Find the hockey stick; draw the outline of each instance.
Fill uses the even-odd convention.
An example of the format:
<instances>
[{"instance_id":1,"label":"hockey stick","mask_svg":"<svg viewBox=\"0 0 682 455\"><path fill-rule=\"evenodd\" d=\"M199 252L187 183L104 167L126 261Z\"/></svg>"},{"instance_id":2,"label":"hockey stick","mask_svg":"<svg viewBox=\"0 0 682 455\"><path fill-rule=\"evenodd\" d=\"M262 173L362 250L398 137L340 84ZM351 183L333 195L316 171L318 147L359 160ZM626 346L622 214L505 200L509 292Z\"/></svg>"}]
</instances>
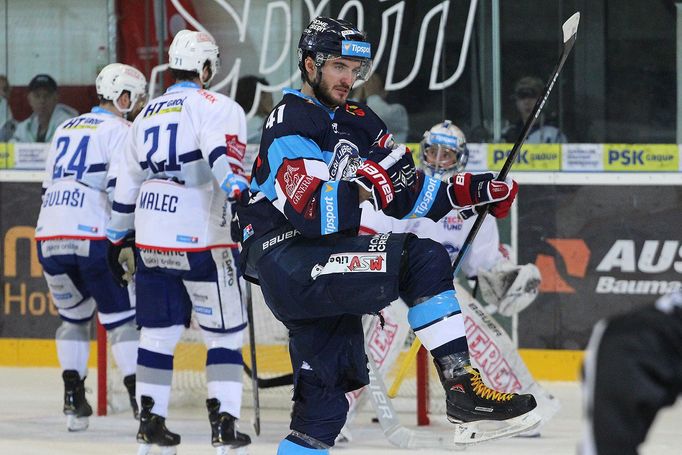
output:
<instances>
[{"instance_id":1,"label":"hockey stick","mask_svg":"<svg viewBox=\"0 0 682 455\"><path fill-rule=\"evenodd\" d=\"M377 416L384 435L389 442L397 447L409 449L435 448L446 449L462 449L464 445L455 443L454 434L450 433L411 429L401 425L396 411L386 391L386 387L381 377L378 373L377 368L372 356L367 356L368 362L370 383L368 386L373 408Z\"/></svg>"},{"instance_id":2,"label":"hockey stick","mask_svg":"<svg viewBox=\"0 0 682 455\"><path fill-rule=\"evenodd\" d=\"M496 179L501 182L505 180L516 158L530 131L546 102L548 97L563 66L574 45L580 17L580 13L577 12L562 24L563 38L563 48L558 62L544 89L542 96L538 98L532 111L504 164ZM468 251L483 222L489 211L489 204L482 207L476 220L458 254L453 264L453 277L458 273L461 263Z\"/></svg>"},{"instance_id":3,"label":"hockey stick","mask_svg":"<svg viewBox=\"0 0 682 455\"><path fill-rule=\"evenodd\" d=\"M505 180L514 162L532 127L540 113L568 56L574 45L581 13L577 12L562 24L563 40L563 48L558 62L544 89L543 95L537 101L517 140L497 177L501 181ZM462 262L489 211L489 205L484 205L480 211L466 239L458 253L452 265L453 280L456 277ZM403 366L412 363L418 350L411 348L403 362ZM399 388L400 384L404 378L398 375L391 386L391 390ZM413 346L417 343L416 337Z\"/></svg>"},{"instance_id":4,"label":"hockey stick","mask_svg":"<svg viewBox=\"0 0 682 455\"><path fill-rule=\"evenodd\" d=\"M257 436L260 436L260 409L258 383L255 335L252 298L251 289L251 284L246 281L245 291L247 302L247 314L249 330L250 346L250 356L252 369L251 374L254 409L254 429Z\"/></svg>"},{"instance_id":5,"label":"hockey stick","mask_svg":"<svg viewBox=\"0 0 682 455\"><path fill-rule=\"evenodd\" d=\"M288 373L283 375L275 377L269 378L264 378L256 377L258 389L264 389L278 387L288 385L293 385L293 373ZM243 367L246 374L250 377L252 377L252 371L248 365L244 364Z\"/></svg>"}]
</instances>

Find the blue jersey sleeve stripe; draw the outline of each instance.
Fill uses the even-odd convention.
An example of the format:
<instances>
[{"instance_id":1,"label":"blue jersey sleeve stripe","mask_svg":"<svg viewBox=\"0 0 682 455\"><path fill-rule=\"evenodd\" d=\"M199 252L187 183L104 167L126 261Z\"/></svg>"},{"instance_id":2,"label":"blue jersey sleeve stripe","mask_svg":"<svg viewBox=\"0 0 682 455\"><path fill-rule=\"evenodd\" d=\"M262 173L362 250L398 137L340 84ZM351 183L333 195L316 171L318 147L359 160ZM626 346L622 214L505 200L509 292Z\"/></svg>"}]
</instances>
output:
<instances>
[{"instance_id":1,"label":"blue jersey sleeve stripe","mask_svg":"<svg viewBox=\"0 0 682 455\"><path fill-rule=\"evenodd\" d=\"M270 173L265 182L259 185L259 189L265 193L269 200L276 200L275 180L277 172L285 159L311 159L324 161L324 157L322 152L318 145L311 139L296 135L290 135L277 138L269 146L267 155Z\"/></svg>"},{"instance_id":2,"label":"blue jersey sleeve stripe","mask_svg":"<svg viewBox=\"0 0 682 455\"><path fill-rule=\"evenodd\" d=\"M225 146L219 146L212 150L209 154L209 166L212 168L216 160L222 156L227 156L227 150Z\"/></svg>"},{"instance_id":3,"label":"blue jersey sleeve stripe","mask_svg":"<svg viewBox=\"0 0 682 455\"><path fill-rule=\"evenodd\" d=\"M91 164L88 168L88 173L101 172L106 171L107 165L106 163L94 163L96 164Z\"/></svg>"},{"instance_id":4,"label":"blue jersey sleeve stripe","mask_svg":"<svg viewBox=\"0 0 682 455\"><path fill-rule=\"evenodd\" d=\"M112 211L115 211L121 213L133 213L135 210L135 204L125 204L119 203L114 201L112 205Z\"/></svg>"},{"instance_id":5,"label":"blue jersey sleeve stripe","mask_svg":"<svg viewBox=\"0 0 682 455\"><path fill-rule=\"evenodd\" d=\"M192 151L181 154L178 157L179 161L184 164L202 159L202 155L201 150L197 149Z\"/></svg>"},{"instance_id":6,"label":"blue jersey sleeve stripe","mask_svg":"<svg viewBox=\"0 0 682 455\"><path fill-rule=\"evenodd\" d=\"M424 217L428 214L436 199L437 194L442 181L438 179L428 176L426 176L420 193L410 213L403 218L406 219Z\"/></svg>"},{"instance_id":7,"label":"blue jersey sleeve stripe","mask_svg":"<svg viewBox=\"0 0 682 455\"><path fill-rule=\"evenodd\" d=\"M335 233L339 231L338 197L339 181L331 181L329 182L325 182L322 187L320 200L321 226L321 232L323 235Z\"/></svg>"},{"instance_id":8,"label":"blue jersey sleeve stripe","mask_svg":"<svg viewBox=\"0 0 682 455\"><path fill-rule=\"evenodd\" d=\"M113 178L109 180L107 184L107 188L115 187L117 180L117 178Z\"/></svg>"},{"instance_id":9,"label":"blue jersey sleeve stripe","mask_svg":"<svg viewBox=\"0 0 682 455\"><path fill-rule=\"evenodd\" d=\"M432 297L426 301L410 308L408 312L408 321L413 330L427 326L436 321L454 313L462 311L461 310L454 290L448 290Z\"/></svg>"}]
</instances>

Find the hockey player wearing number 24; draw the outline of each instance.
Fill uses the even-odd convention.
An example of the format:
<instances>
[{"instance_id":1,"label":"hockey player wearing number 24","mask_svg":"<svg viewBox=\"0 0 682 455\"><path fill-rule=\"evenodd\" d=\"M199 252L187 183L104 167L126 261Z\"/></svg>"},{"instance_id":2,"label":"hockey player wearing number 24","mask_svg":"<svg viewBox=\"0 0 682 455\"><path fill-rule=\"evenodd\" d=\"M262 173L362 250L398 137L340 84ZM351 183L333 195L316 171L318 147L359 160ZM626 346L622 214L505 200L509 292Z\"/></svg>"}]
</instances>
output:
<instances>
[{"instance_id":1,"label":"hockey player wearing number 24","mask_svg":"<svg viewBox=\"0 0 682 455\"><path fill-rule=\"evenodd\" d=\"M161 446L164 454L173 454L182 437L169 431L165 425L170 397L174 352L181 335L190 322L193 310L207 348L206 370L208 397L206 404L212 433L211 442L218 454L250 444L250 437L237 431L236 421L240 416L243 362L241 353L246 316L239 287L235 256L237 244L230 237L231 202L247 185L242 166L246 139L246 123L243 109L229 97L204 89L219 70L218 48L212 36L206 33L183 30L176 34L169 49L169 67L176 82L162 95L149 101L133 124L131 137L125 149L124 161L116 186L111 220L106 233L112 242L109 258L110 266L119 280L130 280L130 269L136 266L135 281L138 300L137 322L141 329L137 368L137 398L140 405L139 454L148 453L154 445Z\"/></svg>"},{"instance_id":2,"label":"hockey player wearing number 24","mask_svg":"<svg viewBox=\"0 0 682 455\"><path fill-rule=\"evenodd\" d=\"M259 153L252 171L251 194L241 198L237 211L241 232L243 269L247 279L259 282L268 308L289 328L294 387L291 432L280 444L278 454L327 454L345 422L348 409L345 393L366 385L369 379L363 339L362 315L377 312L400 296L407 303L409 323L434 357L446 392L448 419L458 424L454 437L466 442L476 442L481 429L475 421L493 421L496 437L507 436L536 425L535 400L531 395L502 394L485 386L470 364L463 320L453 286L449 257L443 245L408 234L379 234L375 236L358 236L362 202L370 200L389 217L424 216L438 220L454 209L490 203L493 215L506 217L518 187L513 181L497 182L492 174L459 173L444 184L418 173L404 145L394 146L383 122L364 104L347 102L347 96L356 80L366 78L371 68L371 50L364 34L346 21L320 17L311 22L300 37L298 53L303 86L301 92L288 89L265 123ZM436 186L426 207L424 190L431 185Z\"/></svg>"},{"instance_id":3,"label":"hockey player wearing number 24","mask_svg":"<svg viewBox=\"0 0 682 455\"><path fill-rule=\"evenodd\" d=\"M96 88L100 103L90 112L65 121L57 128L49 149L46 164L46 178L43 183L43 201L36 229L39 260L62 322L56 333L56 346L65 387L63 408L69 431L86 430L92 409L85 396L85 380L90 343L90 325L95 310L111 341L113 356L124 377L124 383L130 395L133 412L137 418L137 408L135 400L135 371L139 334L134 324L135 310L134 290L119 287L106 267L107 242L105 231L111 208L110 198L114 187L121 150L130 132L130 123L122 117L139 112L144 98L146 81L142 73L131 66L115 63L104 67L96 79Z\"/></svg>"}]
</instances>

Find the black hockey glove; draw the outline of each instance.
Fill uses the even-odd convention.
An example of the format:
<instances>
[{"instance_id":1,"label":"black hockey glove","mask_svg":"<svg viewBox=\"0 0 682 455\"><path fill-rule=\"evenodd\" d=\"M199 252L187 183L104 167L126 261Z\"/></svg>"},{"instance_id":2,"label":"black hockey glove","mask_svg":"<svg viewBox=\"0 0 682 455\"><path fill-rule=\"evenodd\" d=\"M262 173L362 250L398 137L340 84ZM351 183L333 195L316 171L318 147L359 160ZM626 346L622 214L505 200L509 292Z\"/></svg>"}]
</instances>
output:
<instances>
[{"instance_id":1,"label":"black hockey glove","mask_svg":"<svg viewBox=\"0 0 682 455\"><path fill-rule=\"evenodd\" d=\"M122 287L124 287L131 283L136 268L135 263L135 238L132 234L125 237L120 243L116 244L109 242L107 252L107 263L115 281Z\"/></svg>"}]
</instances>

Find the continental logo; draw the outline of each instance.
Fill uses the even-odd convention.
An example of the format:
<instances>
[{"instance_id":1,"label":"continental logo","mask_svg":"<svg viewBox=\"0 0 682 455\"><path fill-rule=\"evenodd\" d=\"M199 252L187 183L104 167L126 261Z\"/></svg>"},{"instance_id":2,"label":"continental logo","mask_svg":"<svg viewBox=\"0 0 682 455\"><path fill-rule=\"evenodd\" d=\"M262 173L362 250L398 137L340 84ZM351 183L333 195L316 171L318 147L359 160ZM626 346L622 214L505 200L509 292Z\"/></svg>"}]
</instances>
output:
<instances>
[{"instance_id":1,"label":"continental logo","mask_svg":"<svg viewBox=\"0 0 682 455\"><path fill-rule=\"evenodd\" d=\"M539 290L545 293L576 293L575 288L569 284L568 280L584 280L588 275L598 278L594 291L597 294L643 295L659 295L668 293L682 288L682 242L678 240L646 240L642 242L629 239L616 239L603 256L594 261L597 265L594 269L588 271L591 255L590 249L582 239L546 239L547 243L556 250L565 267L565 274L560 274L554 255L538 254L534 263L541 270L542 280ZM678 274L677 279L661 279L661 277L670 277L671 274Z\"/></svg>"},{"instance_id":2,"label":"continental logo","mask_svg":"<svg viewBox=\"0 0 682 455\"><path fill-rule=\"evenodd\" d=\"M679 153L677 144L604 144L604 170L609 171L679 171Z\"/></svg>"},{"instance_id":3,"label":"continental logo","mask_svg":"<svg viewBox=\"0 0 682 455\"><path fill-rule=\"evenodd\" d=\"M522 147L515 159L514 166L514 171L557 171L561 170L561 144L527 144ZM488 144L488 168L492 170L500 170L511 152L514 144Z\"/></svg>"}]
</instances>

